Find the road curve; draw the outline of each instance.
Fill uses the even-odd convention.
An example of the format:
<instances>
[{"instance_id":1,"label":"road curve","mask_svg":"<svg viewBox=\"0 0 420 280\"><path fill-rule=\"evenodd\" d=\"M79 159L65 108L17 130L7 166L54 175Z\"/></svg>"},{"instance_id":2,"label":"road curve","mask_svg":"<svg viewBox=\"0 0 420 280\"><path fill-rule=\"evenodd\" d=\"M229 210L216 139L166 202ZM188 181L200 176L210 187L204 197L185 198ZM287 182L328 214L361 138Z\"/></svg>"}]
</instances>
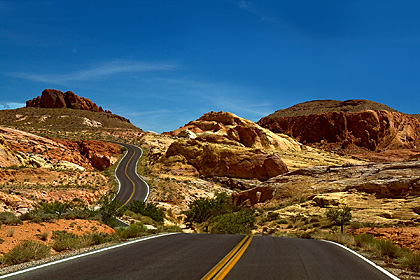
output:
<instances>
[{"instance_id":1,"label":"road curve","mask_svg":"<svg viewBox=\"0 0 420 280\"><path fill-rule=\"evenodd\" d=\"M175 234L146 240L85 256L11 276L7 279L138 279L200 279L215 267L244 237L240 235ZM254 236L248 247L234 267L229 271L224 279L379 279L393 279L352 253L334 244L318 240L258 236Z\"/></svg>"},{"instance_id":2,"label":"road curve","mask_svg":"<svg viewBox=\"0 0 420 280\"><path fill-rule=\"evenodd\" d=\"M148 197L149 193L149 186L142 178L138 176L137 171L137 163L139 159L142 155L142 150L138 147L130 144L122 143L115 142L115 143L125 147L127 151L125 155L119 164L115 172L117 178L119 183L119 190L117 195L115 199L121 201L123 205L128 205L134 200L146 201Z\"/></svg>"}]
</instances>

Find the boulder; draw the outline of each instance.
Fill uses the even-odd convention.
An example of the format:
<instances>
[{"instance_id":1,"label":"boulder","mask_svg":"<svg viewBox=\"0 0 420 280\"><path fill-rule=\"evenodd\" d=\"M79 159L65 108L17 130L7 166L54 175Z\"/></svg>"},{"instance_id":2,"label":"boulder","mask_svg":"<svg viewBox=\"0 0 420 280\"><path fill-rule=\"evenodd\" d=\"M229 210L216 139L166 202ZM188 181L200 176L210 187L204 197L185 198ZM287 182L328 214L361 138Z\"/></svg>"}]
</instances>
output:
<instances>
[{"instance_id":1,"label":"boulder","mask_svg":"<svg viewBox=\"0 0 420 280\"><path fill-rule=\"evenodd\" d=\"M237 178L241 178L265 180L288 171L287 167L278 155L264 153L259 150L247 149L233 146L229 147L213 143L205 143L195 140L190 140L186 141L181 139L171 144L166 153L166 159L170 160L171 157L180 156L189 164L196 168L200 174L208 177L223 176Z\"/></svg>"},{"instance_id":2,"label":"boulder","mask_svg":"<svg viewBox=\"0 0 420 280\"><path fill-rule=\"evenodd\" d=\"M35 98L26 102L26 107L51 108L65 108L86 110L94 112L101 112L112 113L109 111L105 111L90 100L86 98L77 96L77 95L70 91L64 93L58 90L54 89L45 89L42 93L42 95Z\"/></svg>"}]
</instances>

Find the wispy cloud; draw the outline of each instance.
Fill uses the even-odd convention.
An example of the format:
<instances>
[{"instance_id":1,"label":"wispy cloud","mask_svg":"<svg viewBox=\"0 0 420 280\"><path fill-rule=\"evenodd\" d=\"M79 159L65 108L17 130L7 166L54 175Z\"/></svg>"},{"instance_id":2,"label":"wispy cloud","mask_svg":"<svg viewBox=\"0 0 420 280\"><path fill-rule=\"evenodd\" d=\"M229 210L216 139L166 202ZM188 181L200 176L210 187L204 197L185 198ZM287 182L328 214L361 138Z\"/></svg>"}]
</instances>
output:
<instances>
[{"instance_id":1,"label":"wispy cloud","mask_svg":"<svg viewBox=\"0 0 420 280\"><path fill-rule=\"evenodd\" d=\"M0 109L14 109L24 107L27 105L24 103L9 102L5 101L0 101Z\"/></svg>"},{"instance_id":2,"label":"wispy cloud","mask_svg":"<svg viewBox=\"0 0 420 280\"><path fill-rule=\"evenodd\" d=\"M237 3L239 8L244 10L258 17L259 17L259 21L269 22L273 23L277 23L279 22L279 18L272 16L266 11L263 9L256 6L250 1L247 1L243 0Z\"/></svg>"},{"instance_id":3,"label":"wispy cloud","mask_svg":"<svg viewBox=\"0 0 420 280\"><path fill-rule=\"evenodd\" d=\"M228 111L237 114L238 116L251 119L260 118L273 112L273 104L269 102L265 101L258 102L259 89L251 89L243 86L221 83L203 82L186 79L159 79L160 83L166 83L176 91L181 92L184 96L190 95L189 99L193 100L204 110L219 110ZM173 98L176 99L175 95Z\"/></svg>"},{"instance_id":4,"label":"wispy cloud","mask_svg":"<svg viewBox=\"0 0 420 280\"><path fill-rule=\"evenodd\" d=\"M12 73L11 76L34 81L55 84L64 84L68 82L99 80L115 75L126 73L146 72L157 71L167 71L175 68L176 66L172 64L160 63L149 63L133 61L115 60L114 61L104 62L100 63L85 70L81 70L69 73L55 74L24 73Z\"/></svg>"}]
</instances>

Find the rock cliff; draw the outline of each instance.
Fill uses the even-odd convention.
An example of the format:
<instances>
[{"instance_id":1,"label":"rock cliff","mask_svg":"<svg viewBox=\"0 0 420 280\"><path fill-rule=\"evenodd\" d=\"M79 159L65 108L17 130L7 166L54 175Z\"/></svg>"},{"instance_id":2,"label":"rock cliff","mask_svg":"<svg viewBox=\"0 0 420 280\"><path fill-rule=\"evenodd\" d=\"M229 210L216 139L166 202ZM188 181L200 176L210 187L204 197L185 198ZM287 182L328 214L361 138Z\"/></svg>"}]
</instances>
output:
<instances>
[{"instance_id":1,"label":"rock cliff","mask_svg":"<svg viewBox=\"0 0 420 280\"><path fill-rule=\"evenodd\" d=\"M90 100L86 98L77 96L77 95L70 91L64 93L58 90L54 89L45 89L42 93L42 95L35 98L26 102L26 107L51 108L66 108L86 110L96 112L105 112L102 108L98 106Z\"/></svg>"},{"instance_id":2,"label":"rock cliff","mask_svg":"<svg viewBox=\"0 0 420 280\"><path fill-rule=\"evenodd\" d=\"M420 120L408 115L400 113L384 105L363 100L351 100L343 102L342 101L315 101L303 103L287 109L276 112L258 121L258 124L277 133L283 133L291 136L305 144L320 144L324 146L329 144L344 149L355 147L365 148L372 151L379 151L401 149L420 149Z\"/></svg>"},{"instance_id":3,"label":"rock cliff","mask_svg":"<svg viewBox=\"0 0 420 280\"><path fill-rule=\"evenodd\" d=\"M195 140L183 140L181 139L171 144L166 152L165 162L178 162L190 164L202 175L207 177L222 176L238 178L243 178L265 180L288 171L287 167L278 155L265 153L257 149L247 149L233 146L227 147L221 144L209 143L205 143Z\"/></svg>"},{"instance_id":4,"label":"rock cliff","mask_svg":"<svg viewBox=\"0 0 420 280\"><path fill-rule=\"evenodd\" d=\"M176 130L164 134L186 138L194 139L205 142L242 146L250 148L256 148L273 151L278 150L285 150L300 151L301 145L296 141L287 135L274 133L246 119L236 116L230 112L210 112L205 114L198 119L190 122L184 126Z\"/></svg>"},{"instance_id":5,"label":"rock cliff","mask_svg":"<svg viewBox=\"0 0 420 280\"><path fill-rule=\"evenodd\" d=\"M100 170L104 170L116 161L115 154L118 154L122 151L118 145L102 141L86 140L75 141L65 140L50 139L19 130L4 127L0 127L0 139L3 139L3 145L0 144L0 161L3 167L14 165L24 165L38 167L64 167L63 163L67 162L90 170L94 167Z\"/></svg>"}]
</instances>

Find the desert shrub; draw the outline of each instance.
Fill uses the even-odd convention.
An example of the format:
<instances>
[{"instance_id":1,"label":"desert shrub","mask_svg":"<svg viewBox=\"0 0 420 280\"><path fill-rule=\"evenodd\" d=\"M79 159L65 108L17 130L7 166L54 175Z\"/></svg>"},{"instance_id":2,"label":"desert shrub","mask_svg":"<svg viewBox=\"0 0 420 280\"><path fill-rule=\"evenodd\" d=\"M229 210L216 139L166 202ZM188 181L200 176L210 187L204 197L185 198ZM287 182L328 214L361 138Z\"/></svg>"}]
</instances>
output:
<instances>
[{"instance_id":1,"label":"desert shrub","mask_svg":"<svg viewBox=\"0 0 420 280\"><path fill-rule=\"evenodd\" d=\"M278 219L279 215L279 214L275 212L271 212L271 211L267 213L267 216L266 221L273 221L277 219Z\"/></svg>"},{"instance_id":2,"label":"desert shrub","mask_svg":"<svg viewBox=\"0 0 420 280\"><path fill-rule=\"evenodd\" d=\"M169 225L171 226L167 225L169 226L163 226L161 229L162 232L182 232L182 230L179 226L175 225Z\"/></svg>"},{"instance_id":3,"label":"desert shrub","mask_svg":"<svg viewBox=\"0 0 420 280\"><path fill-rule=\"evenodd\" d=\"M71 202L65 202L63 203L58 201L54 201L52 202L42 202L38 203L35 207L35 212L40 212L46 214L53 214L57 215L57 218L61 218L61 215L73 206Z\"/></svg>"},{"instance_id":4,"label":"desert shrub","mask_svg":"<svg viewBox=\"0 0 420 280\"><path fill-rule=\"evenodd\" d=\"M62 251L76 249L81 247L80 237L72 233L68 233L67 231L54 231L52 235L52 237L54 240L52 247L55 251L61 252Z\"/></svg>"},{"instance_id":5,"label":"desert shrub","mask_svg":"<svg viewBox=\"0 0 420 280\"><path fill-rule=\"evenodd\" d=\"M39 239L40 237L40 240L44 241L48 240L49 233L47 232L43 232L41 233L36 235Z\"/></svg>"},{"instance_id":6,"label":"desert shrub","mask_svg":"<svg viewBox=\"0 0 420 280\"><path fill-rule=\"evenodd\" d=\"M115 199L112 199L113 195L111 194L107 196L102 196L100 200L99 201L100 208L98 212L99 212L99 216L101 217L102 222L112 227L117 227L118 223L115 217L121 217L125 210L125 209L120 201Z\"/></svg>"},{"instance_id":7,"label":"desert shrub","mask_svg":"<svg viewBox=\"0 0 420 280\"><path fill-rule=\"evenodd\" d=\"M29 212L24 214L19 217L23 220L28 220L32 222L37 223L48 222L56 219L56 215L54 214L50 214L42 213L35 211L31 211Z\"/></svg>"},{"instance_id":8,"label":"desert shrub","mask_svg":"<svg viewBox=\"0 0 420 280\"><path fill-rule=\"evenodd\" d=\"M251 210L245 209L237 212L229 213L220 215L214 218L211 229L211 233L224 234L250 234L253 228L254 228L255 218L254 214Z\"/></svg>"},{"instance_id":9,"label":"desert shrub","mask_svg":"<svg viewBox=\"0 0 420 280\"><path fill-rule=\"evenodd\" d=\"M376 239L375 246L376 251L379 256L387 256L393 259L395 259L401 256L402 252L401 248L393 243L392 240L384 239Z\"/></svg>"},{"instance_id":10,"label":"desert shrub","mask_svg":"<svg viewBox=\"0 0 420 280\"><path fill-rule=\"evenodd\" d=\"M135 213L140 214L144 216L147 216L158 222L163 222L165 215L164 211L155 204L153 203L148 203L141 201L136 200L131 202L127 209Z\"/></svg>"},{"instance_id":11,"label":"desert shrub","mask_svg":"<svg viewBox=\"0 0 420 280\"><path fill-rule=\"evenodd\" d=\"M117 231L117 235L124 239L139 237L143 235L147 229L141 224L135 223L137 224L132 224L127 227L123 228L118 228Z\"/></svg>"},{"instance_id":12,"label":"desert shrub","mask_svg":"<svg viewBox=\"0 0 420 280\"><path fill-rule=\"evenodd\" d=\"M408 253L407 252L401 262L403 266L412 271L420 273L420 255L412 252Z\"/></svg>"},{"instance_id":13,"label":"desert shrub","mask_svg":"<svg viewBox=\"0 0 420 280\"><path fill-rule=\"evenodd\" d=\"M115 236L104 233L96 233L98 232L90 234L91 239L91 243L88 245L97 245L102 244L113 241L115 237Z\"/></svg>"},{"instance_id":14,"label":"desert shrub","mask_svg":"<svg viewBox=\"0 0 420 280\"><path fill-rule=\"evenodd\" d=\"M364 248L371 247L376 242L374 236L370 234L359 234L354 237L356 245L356 246Z\"/></svg>"},{"instance_id":15,"label":"desert shrub","mask_svg":"<svg viewBox=\"0 0 420 280\"><path fill-rule=\"evenodd\" d=\"M2 262L8 265L12 265L39 259L44 258L50 255L50 247L43 244L35 241L31 241L27 240L16 246L10 251L3 256Z\"/></svg>"},{"instance_id":16,"label":"desert shrub","mask_svg":"<svg viewBox=\"0 0 420 280\"><path fill-rule=\"evenodd\" d=\"M189 210L183 212L186 216L186 222L196 222L201 223L206 221L211 218L227 213L232 212L235 208L229 195L225 193L217 193L214 198L203 198L197 199L192 202L188 205Z\"/></svg>"},{"instance_id":17,"label":"desert shrub","mask_svg":"<svg viewBox=\"0 0 420 280\"><path fill-rule=\"evenodd\" d=\"M341 216L343 216L343 223L345 224L349 224L352 218L351 210L353 210L351 208L345 205L340 209L332 208L330 208L326 213L326 217L331 220L331 221L337 225L340 225L341 223Z\"/></svg>"},{"instance_id":18,"label":"desert shrub","mask_svg":"<svg viewBox=\"0 0 420 280\"><path fill-rule=\"evenodd\" d=\"M347 246L352 246L356 244L355 238L351 235L339 233L331 233L327 235L324 238L327 240L333 241Z\"/></svg>"},{"instance_id":19,"label":"desert shrub","mask_svg":"<svg viewBox=\"0 0 420 280\"><path fill-rule=\"evenodd\" d=\"M0 212L0 225L2 224L11 225L15 225L22 224L22 220L16 217L13 213L9 212Z\"/></svg>"}]
</instances>

